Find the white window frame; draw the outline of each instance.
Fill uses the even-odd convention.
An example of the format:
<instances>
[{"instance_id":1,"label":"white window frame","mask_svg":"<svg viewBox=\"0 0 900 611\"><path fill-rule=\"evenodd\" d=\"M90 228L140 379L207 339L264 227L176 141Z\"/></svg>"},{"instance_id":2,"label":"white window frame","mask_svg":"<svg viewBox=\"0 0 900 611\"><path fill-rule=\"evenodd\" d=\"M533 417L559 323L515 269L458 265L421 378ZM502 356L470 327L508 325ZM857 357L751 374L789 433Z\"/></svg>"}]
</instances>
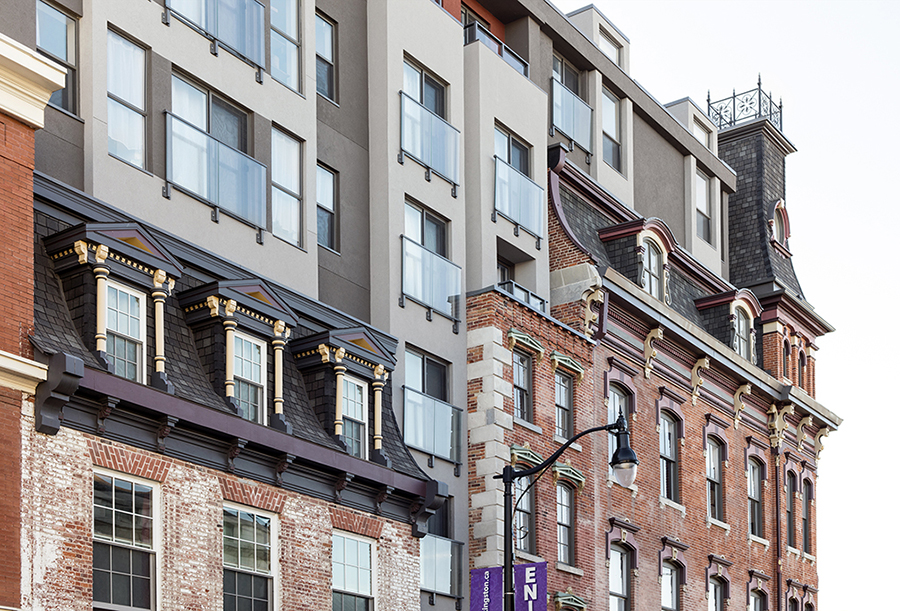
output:
<instances>
[{"instance_id":1,"label":"white window frame","mask_svg":"<svg viewBox=\"0 0 900 611\"><path fill-rule=\"evenodd\" d=\"M278 560L279 555L278 544L280 532L280 526L277 514L254 507L246 506L229 501L224 501L222 508L224 520L224 510L229 509L261 516L270 519L269 546L269 554L270 572L266 573L226 565L224 559L224 527L222 537L223 544L222 565L222 571L229 570L262 576L266 576L269 580L269 611L280 607L276 600L279 589L279 580L280 574Z\"/></svg>"},{"instance_id":2,"label":"white window frame","mask_svg":"<svg viewBox=\"0 0 900 611\"><path fill-rule=\"evenodd\" d=\"M665 289L664 284L665 280L664 267L665 263L664 258L665 249L652 238L645 237L642 244L644 250L643 255L643 270L644 276L643 280L644 288L647 293L661 301L664 301ZM655 275L652 270L652 264L655 260L657 267L657 272ZM654 279L655 281L655 290L654 289Z\"/></svg>"},{"instance_id":3,"label":"white window frame","mask_svg":"<svg viewBox=\"0 0 900 611\"><path fill-rule=\"evenodd\" d=\"M764 525L763 486L764 482L763 477L764 467L762 463L755 459L751 458L748 461L748 470L747 474L748 484L748 528L750 535L762 538L765 532ZM753 532L754 513L757 513L759 520L757 527L758 532ZM758 512L754 512L754 505L758 508Z\"/></svg>"},{"instance_id":4,"label":"white window frame","mask_svg":"<svg viewBox=\"0 0 900 611\"><path fill-rule=\"evenodd\" d=\"M627 419L629 412L629 404L632 399L632 395L626 391L624 387L617 384L610 384L607 397L607 416L608 424L612 424L617 421L619 412ZM609 431L608 434L608 456L607 467L609 480L615 481L612 468L609 464L612 460L614 454L617 448L618 440L616 432ZM615 402L613 399L614 396L618 398Z\"/></svg>"},{"instance_id":5,"label":"white window frame","mask_svg":"<svg viewBox=\"0 0 900 611\"><path fill-rule=\"evenodd\" d=\"M575 489L566 483L559 482L556 486L557 547L557 561L568 566L575 566L576 556L575 545L576 541L575 530L576 518L575 514L576 510ZM568 516L563 516L561 511L565 506L566 499L568 503ZM562 553L563 547L568 549L567 557L563 558Z\"/></svg>"},{"instance_id":6,"label":"white window frame","mask_svg":"<svg viewBox=\"0 0 900 611\"><path fill-rule=\"evenodd\" d=\"M233 358L238 359L237 340L240 339L248 342L256 346L260 349L260 383L257 383L247 378L234 374L235 390L235 400L237 403L237 389L239 381L250 385L261 386L262 390L260 400L259 413L257 419L250 419L248 414L247 419L253 422L267 426L268 422L267 385L267 370L268 360L267 343L244 333L234 332L234 338L235 342ZM238 369L235 366L234 371Z\"/></svg>"},{"instance_id":7,"label":"white window frame","mask_svg":"<svg viewBox=\"0 0 900 611\"><path fill-rule=\"evenodd\" d=\"M367 460L369 451L368 442L368 384L364 381L358 378L344 374L343 379L344 384L351 384L361 388L362 406L361 404L362 420L352 417L348 417L346 408L348 400L346 389L342 389L342 415L344 434L346 437L346 420L358 423L362 425L360 456L357 457Z\"/></svg>"},{"instance_id":8,"label":"white window frame","mask_svg":"<svg viewBox=\"0 0 900 611\"><path fill-rule=\"evenodd\" d=\"M659 433L660 451L660 469L661 483L660 496L676 503L679 501L679 478L678 433L679 419L669 411L663 411L660 415ZM670 494L667 494L665 483L666 470L670 464L672 468L672 478ZM667 432L671 433L671 448L667 445L665 436ZM665 453L668 448L669 453Z\"/></svg>"},{"instance_id":9,"label":"white window frame","mask_svg":"<svg viewBox=\"0 0 900 611\"><path fill-rule=\"evenodd\" d=\"M610 603L609 608L613 609L612 599L617 599L623 601L623 605L626 611L631 609L632 603L632 593L631 572L630 567L632 551L620 545L612 545L610 549L609 576L609 593ZM614 573L617 569L621 571L621 579L623 592L614 592L612 586ZM619 567L613 560L614 553L618 555L622 558Z\"/></svg>"},{"instance_id":10,"label":"white window frame","mask_svg":"<svg viewBox=\"0 0 900 611\"><path fill-rule=\"evenodd\" d=\"M532 476L516 478L514 485L515 504L514 519L514 548L525 553L534 554L537 548L535 498L535 490Z\"/></svg>"},{"instance_id":11,"label":"white window frame","mask_svg":"<svg viewBox=\"0 0 900 611\"><path fill-rule=\"evenodd\" d=\"M707 149L711 148L711 132L698 120L694 119L692 123L692 133L696 139L702 143Z\"/></svg>"},{"instance_id":12,"label":"white window frame","mask_svg":"<svg viewBox=\"0 0 900 611\"><path fill-rule=\"evenodd\" d=\"M377 593L378 591L378 550L377 541L369 538L345 531L334 529L332 533L331 565L332 571L331 589L332 593L336 591L370 599L372 602L368 609L379 609ZM371 592L367 595L362 593L344 589L336 589L334 575L334 537L340 537L367 544L370 551L370 584Z\"/></svg>"},{"instance_id":13,"label":"white window frame","mask_svg":"<svg viewBox=\"0 0 900 611\"><path fill-rule=\"evenodd\" d=\"M555 435L566 439L570 438L574 433L574 377L565 371L556 370L554 377L555 415ZM562 422L563 418L559 417L564 414L566 422ZM563 384L559 383L563 380Z\"/></svg>"},{"instance_id":14,"label":"white window frame","mask_svg":"<svg viewBox=\"0 0 900 611\"><path fill-rule=\"evenodd\" d=\"M137 365L138 376L136 382L146 385L147 357L147 348L146 331L147 323L146 294L110 279L107 282L107 293L111 287L139 300L139 338L135 338L116 331L110 332L110 306L107 294L106 299L106 316L107 354L109 354L111 335L120 335L130 341L137 341L139 345L138 353L139 361ZM125 376L118 376L127 379Z\"/></svg>"},{"instance_id":15,"label":"white window frame","mask_svg":"<svg viewBox=\"0 0 900 611\"><path fill-rule=\"evenodd\" d=\"M726 589L725 582L716 577L712 577L709 581L707 592L708 606L708 611L725 611L725 593Z\"/></svg>"},{"instance_id":16,"label":"white window frame","mask_svg":"<svg viewBox=\"0 0 900 611\"><path fill-rule=\"evenodd\" d=\"M599 32L598 47L604 54L618 66L621 66L621 59L622 47L615 40L602 26L599 26Z\"/></svg>"},{"instance_id":17,"label":"white window frame","mask_svg":"<svg viewBox=\"0 0 900 611\"><path fill-rule=\"evenodd\" d=\"M725 515L724 508L725 498L723 476L723 462L724 443L710 436L707 441L705 468L707 487L707 517L724 523ZM713 501L710 494L715 492L715 505L717 515L712 515ZM715 456L712 455L715 447Z\"/></svg>"},{"instance_id":18,"label":"white window frame","mask_svg":"<svg viewBox=\"0 0 900 611\"><path fill-rule=\"evenodd\" d=\"M664 561L662 565L661 586L661 607L662 611L679 611L680 607L679 600L681 567L670 561ZM670 607L665 605L665 595L667 586L671 588L670 592L672 599ZM666 574L668 571L668 579Z\"/></svg>"},{"instance_id":19,"label":"white window frame","mask_svg":"<svg viewBox=\"0 0 900 611\"><path fill-rule=\"evenodd\" d=\"M747 311L744 307L737 306L734 308L735 322L735 344L734 349L739 355L748 360L752 359L753 323L754 319L751 313ZM741 334L741 318L742 314L745 318L747 324L746 329L746 334Z\"/></svg>"}]
</instances>

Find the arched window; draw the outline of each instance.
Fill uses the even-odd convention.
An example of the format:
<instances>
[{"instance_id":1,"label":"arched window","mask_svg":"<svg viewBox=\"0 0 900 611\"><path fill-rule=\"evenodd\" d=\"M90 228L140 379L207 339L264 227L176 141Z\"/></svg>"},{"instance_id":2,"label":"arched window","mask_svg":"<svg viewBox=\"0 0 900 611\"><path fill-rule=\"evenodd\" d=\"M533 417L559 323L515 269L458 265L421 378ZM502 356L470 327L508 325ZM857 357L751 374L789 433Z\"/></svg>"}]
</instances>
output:
<instances>
[{"instance_id":1,"label":"arched window","mask_svg":"<svg viewBox=\"0 0 900 611\"><path fill-rule=\"evenodd\" d=\"M557 504L558 562L569 565L574 565L574 492L572 488L560 482L557 486Z\"/></svg>"},{"instance_id":2,"label":"arched window","mask_svg":"<svg viewBox=\"0 0 900 611\"><path fill-rule=\"evenodd\" d=\"M793 472L788 472L787 479L786 511L787 533L787 545L796 548L796 534L794 506L794 500L797 490L796 477Z\"/></svg>"},{"instance_id":3,"label":"arched window","mask_svg":"<svg viewBox=\"0 0 900 611\"><path fill-rule=\"evenodd\" d=\"M790 344L786 339L783 344L783 377L789 379L791 371L790 372L791 350Z\"/></svg>"},{"instance_id":4,"label":"arched window","mask_svg":"<svg viewBox=\"0 0 900 611\"><path fill-rule=\"evenodd\" d=\"M609 611L628 611L631 607L630 601L629 564L629 551L622 547L615 545L610 549L609 580L609 594L610 598Z\"/></svg>"},{"instance_id":5,"label":"arched window","mask_svg":"<svg viewBox=\"0 0 900 611\"><path fill-rule=\"evenodd\" d=\"M737 353L746 359L751 360L751 319L742 308L735 308L736 322L736 326L735 349Z\"/></svg>"},{"instance_id":6,"label":"arched window","mask_svg":"<svg viewBox=\"0 0 900 611\"><path fill-rule=\"evenodd\" d=\"M680 576L680 568L672 562L664 562L662 568L661 605L662 611L680 611L678 592L679 590L678 586L681 581Z\"/></svg>"},{"instance_id":7,"label":"arched window","mask_svg":"<svg viewBox=\"0 0 900 611\"><path fill-rule=\"evenodd\" d=\"M708 611L724 611L724 592L725 590L724 583L719 577L712 577L709 582L708 601Z\"/></svg>"},{"instance_id":8,"label":"arched window","mask_svg":"<svg viewBox=\"0 0 900 611\"><path fill-rule=\"evenodd\" d=\"M750 534L759 537L763 537L762 486L762 466L756 459L750 458L749 463L748 492L748 502L749 516Z\"/></svg>"},{"instance_id":9,"label":"arched window","mask_svg":"<svg viewBox=\"0 0 900 611\"><path fill-rule=\"evenodd\" d=\"M804 609L804 611L815 611L814 605L811 603L806 603Z\"/></svg>"},{"instance_id":10,"label":"arched window","mask_svg":"<svg viewBox=\"0 0 900 611\"><path fill-rule=\"evenodd\" d=\"M677 484L678 474L676 427L676 421L669 413L663 412L660 417L660 430L659 434L660 452L660 462L661 496L672 501L678 501L678 488Z\"/></svg>"},{"instance_id":11,"label":"arched window","mask_svg":"<svg viewBox=\"0 0 900 611\"><path fill-rule=\"evenodd\" d=\"M724 517L722 491L722 446L720 442L710 436L707 443L706 469L707 485L708 507L708 515L710 518L722 521Z\"/></svg>"},{"instance_id":12,"label":"arched window","mask_svg":"<svg viewBox=\"0 0 900 611\"><path fill-rule=\"evenodd\" d=\"M774 220L773 231L774 239L780 244L784 245L785 236L785 232L784 221L780 211L776 209L774 216Z\"/></svg>"},{"instance_id":13,"label":"arched window","mask_svg":"<svg viewBox=\"0 0 900 611\"><path fill-rule=\"evenodd\" d=\"M806 360L806 356L801 352L798 359L798 384L802 390L806 388L805 380Z\"/></svg>"},{"instance_id":14,"label":"arched window","mask_svg":"<svg viewBox=\"0 0 900 611\"><path fill-rule=\"evenodd\" d=\"M617 385L612 384L609 386L608 407L608 413L607 422L610 424L615 423L620 413L627 417L629 396L623 388ZM608 438L608 462L610 462L617 447L617 437L615 433L609 431ZM608 473L612 474L611 466Z\"/></svg>"},{"instance_id":15,"label":"arched window","mask_svg":"<svg viewBox=\"0 0 900 611\"><path fill-rule=\"evenodd\" d=\"M788 609L788 611L799 611L799 602L796 598L791 598L789 602Z\"/></svg>"},{"instance_id":16,"label":"arched window","mask_svg":"<svg viewBox=\"0 0 900 611\"><path fill-rule=\"evenodd\" d=\"M812 494L812 483L808 480L804 480L803 484L802 507L802 526L803 552L810 554L812 553L811 531L811 523L810 506Z\"/></svg>"},{"instance_id":17,"label":"arched window","mask_svg":"<svg viewBox=\"0 0 900 611\"><path fill-rule=\"evenodd\" d=\"M643 272L643 277L642 281L645 289L649 294L661 300L663 299L662 252L653 240L645 239L643 242L644 251Z\"/></svg>"},{"instance_id":18,"label":"arched window","mask_svg":"<svg viewBox=\"0 0 900 611\"><path fill-rule=\"evenodd\" d=\"M766 611L765 598L765 594L757 590L752 590L750 596L750 600L749 611Z\"/></svg>"}]
</instances>

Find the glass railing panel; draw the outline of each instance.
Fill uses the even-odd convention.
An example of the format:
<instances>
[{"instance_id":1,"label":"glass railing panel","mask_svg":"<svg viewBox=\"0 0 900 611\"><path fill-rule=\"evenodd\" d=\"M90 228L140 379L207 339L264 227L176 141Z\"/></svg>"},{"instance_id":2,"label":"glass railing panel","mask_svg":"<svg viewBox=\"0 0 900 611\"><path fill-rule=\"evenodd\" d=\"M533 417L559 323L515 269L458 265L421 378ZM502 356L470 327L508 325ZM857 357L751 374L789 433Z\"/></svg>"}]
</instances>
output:
<instances>
[{"instance_id":1,"label":"glass railing panel","mask_svg":"<svg viewBox=\"0 0 900 611\"><path fill-rule=\"evenodd\" d=\"M405 295L433 309L454 320L458 320L458 305L461 289L461 268L439 255L403 236L403 271L402 290Z\"/></svg>"},{"instance_id":2,"label":"glass railing panel","mask_svg":"<svg viewBox=\"0 0 900 611\"><path fill-rule=\"evenodd\" d=\"M404 388L404 438L407 445L442 458L459 463L459 455L461 423L461 410L447 403L423 394L410 388Z\"/></svg>"},{"instance_id":3,"label":"glass railing panel","mask_svg":"<svg viewBox=\"0 0 900 611\"><path fill-rule=\"evenodd\" d=\"M451 596L460 596L461 557L463 549L462 543L434 535L428 534L421 541L420 585L421 589Z\"/></svg>"},{"instance_id":4,"label":"glass railing panel","mask_svg":"<svg viewBox=\"0 0 900 611\"><path fill-rule=\"evenodd\" d=\"M507 63L522 75L528 77L528 63L526 62L508 47L501 42L482 26L475 21L465 26L464 31L464 46L479 40L496 54L501 56Z\"/></svg>"},{"instance_id":5,"label":"glass railing panel","mask_svg":"<svg viewBox=\"0 0 900 611\"><path fill-rule=\"evenodd\" d=\"M265 66L265 6L256 0L167 0L167 7L208 34L258 66Z\"/></svg>"},{"instance_id":6,"label":"glass railing panel","mask_svg":"<svg viewBox=\"0 0 900 611\"><path fill-rule=\"evenodd\" d=\"M554 127L573 140L588 152L592 151L591 142L592 108L555 78L552 81L553 92L553 123Z\"/></svg>"},{"instance_id":7,"label":"glass railing panel","mask_svg":"<svg viewBox=\"0 0 900 611\"><path fill-rule=\"evenodd\" d=\"M544 189L531 179L497 157L495 157L495 209L503 215L518 224L537 237L543 237L543 227L542 216L544 197Z\"/></svg>"},{"instance_id":8,"label":"glass railing panel","mask_svg":"<svg viewBox=\"0 0 900 611\"><path fill-rule=\"evenodd\" d=\"M518 284L510 280L497 284L498 288L522 302L527 304L543 312L546 312L546 300Z\"/></svg>"},{"instance_id":9,"label":"glass railing panel","mask_svg":"<svg viewBox=\"0 0 900 611\"><path fill-rule=\"evenodd\" d=\"M447 122L405 94L401 92L401 147L404 152L452 183L459 184L459 132Z\"/></svg>"}]
</instances>

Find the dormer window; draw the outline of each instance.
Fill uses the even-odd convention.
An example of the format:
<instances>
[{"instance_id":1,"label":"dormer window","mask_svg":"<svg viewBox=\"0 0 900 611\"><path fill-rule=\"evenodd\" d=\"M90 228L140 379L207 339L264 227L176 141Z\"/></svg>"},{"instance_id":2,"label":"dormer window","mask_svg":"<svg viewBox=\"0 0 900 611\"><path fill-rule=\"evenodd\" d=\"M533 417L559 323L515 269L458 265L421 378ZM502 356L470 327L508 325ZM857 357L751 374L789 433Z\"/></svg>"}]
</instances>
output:
<instances>
[{"instance_id":1,"label":"dormer window","mask_svg":"<svg viewBox=\"0 0 900 611\"><path fill-rule=\"evenodd\" d=\"M243 416L247 419L262 424L266 425L266 394L265 390L266 368L266 346L261 342L244 335L236 333L234 339L234 365L235 401L242 411Z\"/></svg>"},{"instance_id":2,"label":"dormer window","mask_svg":"<svg viewBox=\"0 0 900 611\"><path fill-rule=\"evenodd\" d=\"M648 293L659 300L663 299L662 251L653 240L648 238L643 241L644 250L643 273L642 284Z\"/></svg>"},{"instance_id":3,"label":"dormer window","mask_svg":"<svg viewBox=\"0 0 900 611\"><path fill-rule=\"evenodd\" d=\"M348 452L350 455L366 459L368 452L367 420L368 410L368 397L367 384L354 378L344 376L343 381L343 403L342 407L343 419L343 433Z\"/></svg>"},{"instance_id":4,"label":"dormer window","mask_svg":"<svg viewBox=\"0 0 900 611\"><path fill-rule=\"evenodd\" d=\"M746 359L751 360L751 319L747 313L741 308L736 308L735 312L736 318L736 328L734 349L740 355Z\"/></svg>"},{"instance_id":5,"label":"dormer window","mask_svg":"<svg viewBox=\"0 0 900 611\"><path fill-rule=\"evenodd\" d=\"M776 213L774 219L773 231L774 235L774 239L780 244L784 244L785 235L784 226L784 222L781 214Z\"/></svg>"},{"instance_id":6,"label":"dormer window","mask_svg":"<svg viewBox=\"0 0 900 611\"><path fill-rule=\"evenodd\" d=\"M116 375L143 384L145 377L145 348L144 331L146 324L145 295L116 283L109 282L107 286L107 349L106 356L112 372Z\"/></svg>"}]
</instances>

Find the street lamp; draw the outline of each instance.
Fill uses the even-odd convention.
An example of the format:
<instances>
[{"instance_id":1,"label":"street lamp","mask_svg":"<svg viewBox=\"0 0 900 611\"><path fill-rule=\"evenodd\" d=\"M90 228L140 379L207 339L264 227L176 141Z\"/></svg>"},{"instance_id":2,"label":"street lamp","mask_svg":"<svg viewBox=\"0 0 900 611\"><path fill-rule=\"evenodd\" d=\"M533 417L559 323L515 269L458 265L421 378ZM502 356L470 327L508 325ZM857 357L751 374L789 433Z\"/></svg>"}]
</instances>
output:
<instances>
[{"instance_id":1,"label":"street lamp","mask_svg":"<svg viewBox=\"0 0 900 611\"><path fill-rule=\"evenodd\" d=\"M515 592L513 584L513 483L517 479L540 473L557 460L570 445L583 436L594 432L605 431L615 432L617 439L617 448L610 462L616 482L625 487L629 487L635 480L637 466L639 462L634 451L630 445L626 419L620 410L616 423L590 428L575 435L568 440L541 464L527 469L517 470L511 465L505 465L501 475L495 475L493 479L502 479L504 486L504 611L515 611Z\"/></svg>"}]
</instances>

